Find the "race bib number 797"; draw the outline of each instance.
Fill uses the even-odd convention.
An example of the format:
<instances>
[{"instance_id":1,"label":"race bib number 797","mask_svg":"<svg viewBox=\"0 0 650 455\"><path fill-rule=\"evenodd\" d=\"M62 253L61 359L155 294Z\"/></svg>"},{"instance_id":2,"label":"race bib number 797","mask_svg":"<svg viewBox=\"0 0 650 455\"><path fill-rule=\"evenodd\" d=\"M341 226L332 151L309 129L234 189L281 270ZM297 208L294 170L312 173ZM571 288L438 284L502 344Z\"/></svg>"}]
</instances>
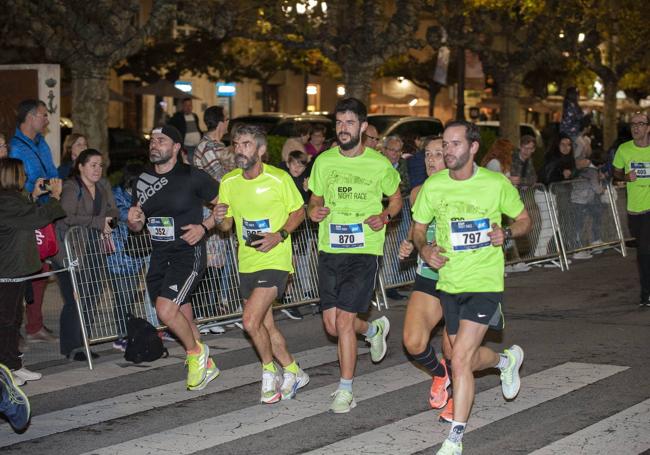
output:
<instances>
[{"instance_id":1,"label":"race bib number 797","mask_svg":"<svg viewBox=\"0 0 650 455\"><path fill-rule=\"evenodd\" d=\"M453 251L463 251L482 248L492 245L487 233L491 231L489 219L483 218L484 219L473 220L451 221L451 241Z\"/></svg>"}]
</instances>

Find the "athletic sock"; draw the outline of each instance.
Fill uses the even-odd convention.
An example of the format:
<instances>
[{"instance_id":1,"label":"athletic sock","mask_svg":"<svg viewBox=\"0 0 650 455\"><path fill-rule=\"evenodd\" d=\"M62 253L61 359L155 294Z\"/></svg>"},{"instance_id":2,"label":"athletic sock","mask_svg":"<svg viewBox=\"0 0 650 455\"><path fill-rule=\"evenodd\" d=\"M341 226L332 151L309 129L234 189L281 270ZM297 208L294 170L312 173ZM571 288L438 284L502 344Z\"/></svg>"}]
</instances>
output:
<instances>
[{"instance_id":1,"label":"athletic sock","mask_svg":"<svg viewBox=\"0 0 650 455\"><path fill-rule=\"evenodd\" d=\"M451 424L451 428L448 437L449 440L455 443L461 443L464 433L466 425L466 422L458 422L453 420Z\"/></svg>"},{"instance_id":2,"label":"athletic sock","mask_svg":"<svg viewBox=\"0 0 650 455\"><path fill-rule=\"evenodd\" d=\"M273 361L267 364L263 364L263 371L268 371L274 373L278 372L277 371L277 369Z\"/></svg>"},{"instance_id":3,"label":"athletic sock","mask_svg":"<svg viewBox=\"0 0 650 455\"><path fill-rule=\"evenodd\" d=\"M377 334L378 329L376 325L372 323L368 323L368 328L365 334L364 334L366 338L371 338Z\"/></svg>"},{"instance_id":4,"label":"athletic sock","mask_svg":"<svg viewBox=\"0 0 650 455\"><path fill-rule=\"evenodd\" d=\"M352 387L353 379L348 379L340 378L340 381L338 389L347 391L352 392Z\"/></svg>"},{"instance_id":5,"label":"athletic sock","mask_svg":"<svg viewBox=\"0 0 650 455\"><path fill-rule=\"evenodd\" d=\"M299 372L299 368L295 360L293 362L285 367L283 367L284 370L294 374L297 375Z\"/></svg>"},{"instance_id":6,"label":"athletic sock","mask_svg":"<svg viewBox=\"0 0 650 455\"><path fill-rule=\"evenodd\" d=\"M499 361L495 368L502 370L506 368L507 368L510 362L508 356L503 353L499 353Z\"/></svg>"},{"instance_id":7,"label":"athletic sock","mask_svg":"<svg viewBox=\"0 0 650 455\"><path fill-rule=\"evenodd\" d=\"M438 361L435 350L430 343L427 348L421 353L416 355L412 355L414 361L424 368L430 373L434 376L443 377L445 376L445 370L441 363Z\"/></svg>"}]
</instances>

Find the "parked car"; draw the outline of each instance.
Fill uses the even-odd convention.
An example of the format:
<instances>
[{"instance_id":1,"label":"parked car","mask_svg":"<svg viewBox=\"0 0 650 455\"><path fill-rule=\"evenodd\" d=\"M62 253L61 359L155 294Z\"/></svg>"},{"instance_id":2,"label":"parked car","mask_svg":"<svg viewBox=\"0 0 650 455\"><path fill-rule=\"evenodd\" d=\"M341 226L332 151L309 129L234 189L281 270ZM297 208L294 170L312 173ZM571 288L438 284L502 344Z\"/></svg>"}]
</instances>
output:
<instances>
[{"instance_id":1,"label":"parked car","mask_svg":"<svg viewBox=\"0 0 650 455\"><path fill-rule=\"evenodd\" d=\"M535 137L536 141L537 149L542 151L543 147L543 143L541 135L537 128L531 124L527 123L520 123L520 136L529 135ZM486 130L490 130L494 132L495 137L500 137L500 121L480 121L475 123L482 131Z\"/></svg>"},{"instance_id":2,"label":"parked car","mask_svg":"<svg viewBox=\"0 0 650 455\"><path fill-rule=\"evenodd\" d=\"M381 135L383 140L386 136L397 135L404 139L415 136L420 137L434 135L434 136L442 134L444 128L442 123L439 119L431 117L404 117L399 120L388 127Z\"/></svg>"},{"instance_id":3,"label":"parked car","mask_svg":"<svg viewBox=\"0 0 650 455\"><path fill-rule=\"evenodd\" d=\"M379 136L382 136L385 131L394 124L400 120L408 116L403 115L391 114L369 114L367 120L369 124L374 126L377 130Z\"/></svg>"}]
</instances>

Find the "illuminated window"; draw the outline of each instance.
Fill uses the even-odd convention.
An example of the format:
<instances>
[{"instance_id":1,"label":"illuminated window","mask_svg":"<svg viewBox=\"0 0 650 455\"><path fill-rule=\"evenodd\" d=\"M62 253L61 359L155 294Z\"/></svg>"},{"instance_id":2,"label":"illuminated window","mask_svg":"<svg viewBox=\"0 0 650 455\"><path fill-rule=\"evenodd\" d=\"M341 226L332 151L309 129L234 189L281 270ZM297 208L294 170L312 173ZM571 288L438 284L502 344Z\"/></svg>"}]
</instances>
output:
<instances>
[{"instance_id":1,"label":"illuminated window","mask_svg":"<svg viewBox=\"0 0 650 455\"><path fill-rule=\"evenodd\" d=\"M306 88L307 100L307 111L309 112L320 111L320 84L308 84Z\"/></svg>"}]
</instances>

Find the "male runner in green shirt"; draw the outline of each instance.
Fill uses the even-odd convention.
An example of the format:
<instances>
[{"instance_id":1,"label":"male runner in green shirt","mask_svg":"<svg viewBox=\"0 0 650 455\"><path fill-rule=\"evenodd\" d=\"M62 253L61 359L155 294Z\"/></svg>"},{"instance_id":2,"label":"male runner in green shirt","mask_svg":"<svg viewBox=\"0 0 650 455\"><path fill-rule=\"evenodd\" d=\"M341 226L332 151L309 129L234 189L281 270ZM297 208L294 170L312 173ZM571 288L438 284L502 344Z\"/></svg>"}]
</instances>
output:
<instances>
[{"instance_id":1,"label":"male runner in green shirt","mask_svg":"<svg viewBox=\"0 0 650 455\"><path fill-rule=\"evenodd\" d=\"M274 403L280 400L293 398L297 390L309 383L309 376L300 369L286 347L286 341L275 325L272 312L272 302L284 293L289 273L293 273L292 260L292 251L290 235L304 220L303 199L288 173L262 162L261 158L266 152L266 135L260 127L241 125L233 130L232 142L238 168L227 174L222 179L217 203L214 210L215 223L223 231L229 231L235 222L239 245L238 256L241 295L244 300L243 323L261 359L263 367L261 401L265 403ZM281 369L273 362L274 357L281 364Z\"/></svg>"},{"instance_id":2,"label":"male runner in green shirt","mask_svg":"<svg viewBox=\"0 0 650 455\"><path fill-rule=\"evenodd\" d=\"M616 152L613 162L614 172L614 177L618 180L626 182L627 198L628 225L631 233L637 240L637 259L641 285L640 300L640 307L650 307L650 160L649 119L647 113L635 113L632 118L630 124L633 140L621 144Z\"/></svg>"},{"instance_id":3,"label":"male runner in green shirt","mask_svg":"<svg viewBox=\"0 0 650 455\"><path fill-rule=\"evenodd\" d=\"M448 169L438 172L427 179L419 192L413 211L414 228L413 241L422 259L439 272L438 288L443 309L446 327L452 346L452 377L454 393L454 416L449 435L439 451L438 455L458 455L462 453L462 438L475 394L474 371L495 367L501 370L502 391L506 399L513 399L518 393L520 385L519 369L523 360L523 350L515 345L500 355L481 345L488 328L502 329L504 324L501 306L504 286L504 257L502 247L507 238L524 235L531 229L531 222L517 191L505 176L474 165L474 158L479 149L480 134L477 125L463 121L456 121L447 125L443 134L443 154ZM434 243L427 242L426 232L429 225L434 218L436 223L436 238ZM503 214L515 220L509 228L500 227Z\"/></svg>"},{"instance_id":4,"label":"male runner in green shirt","mask_svg":"<svg viewBox=\"0 0 650 455\"><path fill-rule=\"evenodd\" d=\"M333 413L344 413L356 406L352 392L352 383L357 357L357 334L364 334L371 347L371 360L380 362L386 354L386 339L390 326L387 318L383 317L369 323L356 317L358 313L366 313L375 288L379 258L383 253L385 226L401 209L402 202L399 190L399 175L388 159L376 151L362 145L361 136L367 128L367 110L362 102L354 98L347 98L338 102L335 109L338 146L321 153L314 162L308 186L312 193L308 210L310 218L319 225L319 261L318 268L320 301L325 329L332 337L338 337L339 357L341 380L330 409ZM388 206L384 209L382 202L383 195L388 196Z\"/></svg>"}]
</instances>

